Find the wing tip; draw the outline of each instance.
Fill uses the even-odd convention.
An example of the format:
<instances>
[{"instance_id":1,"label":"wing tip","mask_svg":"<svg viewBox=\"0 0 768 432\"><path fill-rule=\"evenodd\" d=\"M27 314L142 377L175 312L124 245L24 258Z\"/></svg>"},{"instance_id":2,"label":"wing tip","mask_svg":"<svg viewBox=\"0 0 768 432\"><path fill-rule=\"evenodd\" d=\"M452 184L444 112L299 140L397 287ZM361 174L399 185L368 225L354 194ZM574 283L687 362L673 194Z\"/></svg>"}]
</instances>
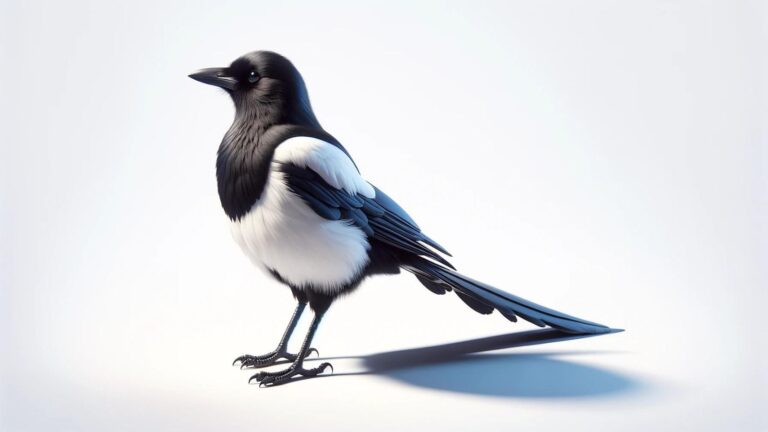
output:
<instances>
[{"instance_id":1,"label":"wing tip","mask_svg":"<svg viewBox=\"0 0 768 432\"><path fill-rule=\"evenodd\" d=\"M453 257L453 255L449 252L442 246L438 243L423 233L420 233L422 240L423 241L430 246L435 249L447 256L449 257Z\"/></svg>"}]
</instances>

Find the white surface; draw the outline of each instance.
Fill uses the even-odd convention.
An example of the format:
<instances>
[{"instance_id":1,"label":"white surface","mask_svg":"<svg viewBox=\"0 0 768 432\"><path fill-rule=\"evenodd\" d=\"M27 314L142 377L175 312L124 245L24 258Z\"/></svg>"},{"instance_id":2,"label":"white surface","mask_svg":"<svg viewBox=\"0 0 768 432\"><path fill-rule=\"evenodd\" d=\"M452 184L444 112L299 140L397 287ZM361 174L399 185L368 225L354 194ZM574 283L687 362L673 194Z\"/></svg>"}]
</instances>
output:
<instances>
[{"instance_id":1,"label":"white surface","mask_svg":"<svg viewBox=\"0 0 768 432\"><path fill-rule=\"evenodd\" d=\"M562 431L633 430L766 431L766 299L766 8L758 2L543 2L363 7L353 3L329 5L246 1L197 4L5 1L0 4L0 160L2 164L0 319L2 366L0 427L3 431L268 430L506 430ZM552 345L505 350L454 363L370 375L334 376L267 390L245 384L250 372L228 367L234 356L272 349L293 307L289 294L255 270L231 240L216 196L214 152L233 115L225 95L185 77L194 69L225 64L246 51L267 48L291 57L305 76L318 118L352 152L365 177L397 199L433 237L454 252L456 266L470 275L566 312L629 330L625 333ZM331 310L315 341L324 356L352 356L459 341L531 328L475 314L452 296L436 297L407 276L375 279ZM338 374L360 370L359 359L333 360Z\"/></svg>"}]
</instances>

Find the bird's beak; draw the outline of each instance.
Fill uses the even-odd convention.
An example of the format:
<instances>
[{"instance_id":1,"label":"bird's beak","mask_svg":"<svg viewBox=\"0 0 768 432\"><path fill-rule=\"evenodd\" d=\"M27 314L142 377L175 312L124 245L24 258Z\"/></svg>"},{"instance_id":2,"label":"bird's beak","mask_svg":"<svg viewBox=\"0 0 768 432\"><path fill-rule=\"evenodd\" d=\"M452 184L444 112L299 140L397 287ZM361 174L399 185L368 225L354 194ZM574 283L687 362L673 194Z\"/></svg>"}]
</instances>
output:
<instances>
[{"instance_id":1,"label":"bird's beak","mask_svg":"<svg viewBox=\"0 0 768 432\"><path fill-rule=\"evenodd\" d=\"M228 74L227 68L206 68L195 72L189 75L189 77L197 81L229 90L234 90L236 81L233 77Z\"/></svg>"}]
</instances>

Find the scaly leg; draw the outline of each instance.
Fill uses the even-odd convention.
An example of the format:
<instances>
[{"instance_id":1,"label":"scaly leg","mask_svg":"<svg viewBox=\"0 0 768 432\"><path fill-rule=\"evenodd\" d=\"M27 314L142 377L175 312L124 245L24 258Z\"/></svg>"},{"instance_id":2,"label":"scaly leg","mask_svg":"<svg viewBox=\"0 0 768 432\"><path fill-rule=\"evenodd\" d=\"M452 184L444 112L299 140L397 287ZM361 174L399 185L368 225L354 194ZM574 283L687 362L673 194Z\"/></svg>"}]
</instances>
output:
<instances>
[{"instance_id":1,"label":"scaly leg","mask_svg":"<svg viewBox=\"0 0 768 432\"><path fill-rule=\"evenodd\" d=\"M305 301L299 301L292 317L279 344L275 350L269 353L262 355L243 355L235 359L233 363L241 362L241 369L247 367L259 368L269 366L275 364L278 360L283 359L293 362L297 360L297 355L293 354L287 352L287 348L288 342L307 304ZM309 348L306 354L307 357L313 351L319 355L318 351L314 348Z\"/></svg>"},{"instance_id":2,"label":"scaly leg","mask_svg":"<svg viewBox=\"0 0 768 432\"><path fill-rule=\"evenodd\" d=\"M268 386L283 384L290 381L293 376L313 377L316 376L329 368L333 369L331 364L326 362L315 368L309 369L304 369L303 364L304 360L313 349L309 348L315 333L324 314L324 310L316 313L311 325L296 359L287 369L275 372L261 372L254 375L248 381L257 380L261 385Z\"/></svg>"}]
</instances>

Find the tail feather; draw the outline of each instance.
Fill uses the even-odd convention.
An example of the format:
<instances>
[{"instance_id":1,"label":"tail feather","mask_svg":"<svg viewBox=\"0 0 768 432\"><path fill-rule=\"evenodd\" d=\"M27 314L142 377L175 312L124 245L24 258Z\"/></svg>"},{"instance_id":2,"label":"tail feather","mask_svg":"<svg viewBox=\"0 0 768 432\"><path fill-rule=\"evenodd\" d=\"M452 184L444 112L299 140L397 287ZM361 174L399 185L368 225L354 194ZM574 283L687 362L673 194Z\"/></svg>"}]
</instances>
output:
<instances>
[{"instance_id":1,"label":"tail feather","mask_svg":"<svg viewBox=\"0 0 768 432\"><path fill-rule=\"evenodd\" d=\"M459 297L470 307L479 313L488 314L497 309L503 316L511 321L517 321L517 316L541 327L548 325L559 330L571 333L588 334L608 333L612 330L607 326L571 316L537 304L470 278L450 269L420 257L414 257L401 264L404 269L415 274L421 283L433 292L443 294L447 291L454 290Z\"/></svg>"},{"instance_id":2,"label":"tail feather","mask_svg":"<svg viewBox=\"0 0 768 432\"><path fill-rule=\"evenodd\" d=\"M421 275L417 273L415 276L424 286L435 294L442 295L446 293L446 291L451 290L450 286L444 284L438 280L430 278L429 276Z\"/></svg>"}]
</instances>

